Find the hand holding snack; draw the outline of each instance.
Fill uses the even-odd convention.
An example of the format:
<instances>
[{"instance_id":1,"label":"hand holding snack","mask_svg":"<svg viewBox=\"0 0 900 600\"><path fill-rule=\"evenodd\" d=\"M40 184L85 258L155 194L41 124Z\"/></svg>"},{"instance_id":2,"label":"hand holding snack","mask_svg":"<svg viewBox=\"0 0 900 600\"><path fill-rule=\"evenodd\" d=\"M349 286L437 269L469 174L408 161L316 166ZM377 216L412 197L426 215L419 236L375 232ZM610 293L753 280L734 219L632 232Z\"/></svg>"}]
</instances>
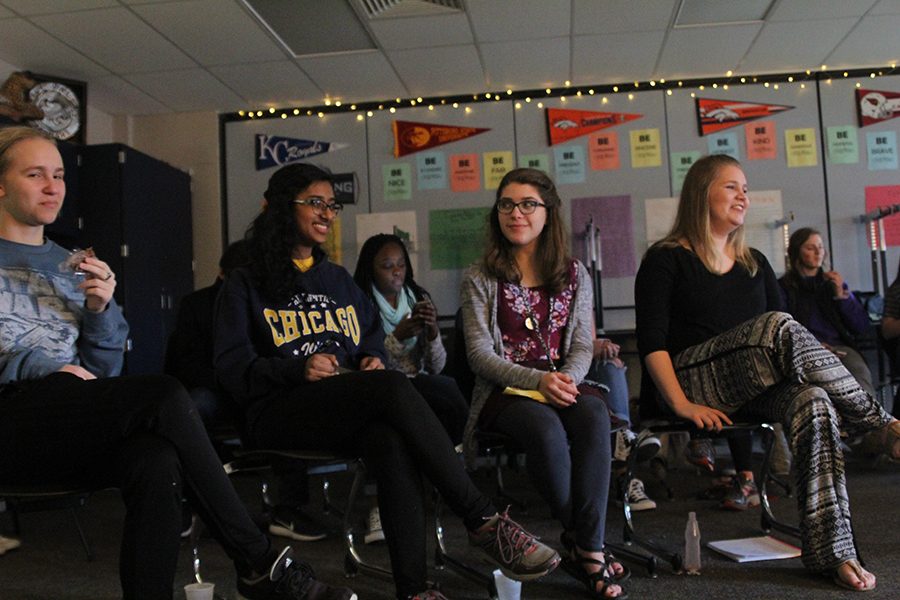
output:
<instances>
[{"instance_id":1,"label":"hand holding snack","mask_svg":"<svg viewBox=\"0 0 900 600\"><path fill-rule=\"evenodd\" d=\"M108 264L97 258L91 247L73 253L64 263L65 267L72 270L76 274L83 274L86 278L78 286L85 293L85 306L90 312L99 313L104 311L112 298L116 285L115 277Z\"/></svg>"}]
</instances>

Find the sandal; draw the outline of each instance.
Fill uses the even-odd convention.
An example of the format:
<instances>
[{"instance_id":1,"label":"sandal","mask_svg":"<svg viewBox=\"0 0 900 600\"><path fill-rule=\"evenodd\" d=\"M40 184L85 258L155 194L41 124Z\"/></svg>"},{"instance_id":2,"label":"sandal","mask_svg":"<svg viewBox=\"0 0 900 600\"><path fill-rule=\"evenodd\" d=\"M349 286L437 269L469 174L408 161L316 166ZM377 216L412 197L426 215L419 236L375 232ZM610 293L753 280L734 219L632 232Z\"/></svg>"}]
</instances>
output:
<instances>
[{"instance_id":1,"label":"sandal","mask_svg":"<svg viewBox=\"0 0 900 600\"><path fill-rule=\"evenodd\" d=\"M603 551L606 558L606 575L615 583L622 583L628 580L631 575L631 570L619 560L604 546ZM573 532L563 531L560 537L561 544L569 555L579 556L576 549ZM620 570L617 576L613 565L618 565Z\"/></svg>"},{"instance_id":2,"label":"sandal","mask_svg":"<svg viewBox=\"0 0 900 600\"><path fill-rule=\"evenodd\" d=\"M585 585L591 597L600 600L627 600L628 596L620 582L609 576L609 568L605 562L580 555L575 551L561 561L561 567L571 576ZM607 590L614 585L620 586L620 593L616 596L607 596ZM584 567L589 564L600 565L600 570L591 573L587 572ZM598 583L602 583L601 588L597 587Z\"/></svg>"},{"instance_id":3,"label":"sandal","mask_svg":"<svg viewBox=\"0 0 900 600\"><path fill-rule=\"evenodd\" d=\"M849 590L857 592L866 592L874 590L877 586L877 582L872 584L871 587L856 587L840 577L839 567L830 571L834 583L840 587ZM844 562L839 566L848 565L860 582L865 582L865 574L875 576L864 570L856 558Z\"/></svg>"}]
</instances>

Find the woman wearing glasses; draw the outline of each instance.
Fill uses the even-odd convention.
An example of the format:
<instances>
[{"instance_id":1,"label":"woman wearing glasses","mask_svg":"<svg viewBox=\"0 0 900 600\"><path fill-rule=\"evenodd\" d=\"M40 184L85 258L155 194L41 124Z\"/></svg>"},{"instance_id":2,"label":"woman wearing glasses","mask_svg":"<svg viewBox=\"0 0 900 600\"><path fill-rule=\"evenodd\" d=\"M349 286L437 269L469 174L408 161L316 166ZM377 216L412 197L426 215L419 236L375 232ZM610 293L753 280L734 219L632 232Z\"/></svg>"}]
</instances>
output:
<instances>
[{"instance_id":1,"label":"woman wearing glasses","mask_svg":"<svg viewBox=\"0 0 900 600\"><path fill-rule=\"evenodd\" d=\"M557 565L559 556L494 508L470 481L438 419L401 372L384 370L383 328L374 307L344 268L329 262L321 246L342 206L336 202L330 174L312 165L293 164L277 170L269 180L264 209L252 223L246 236L252 263L228 276L219 294L215 324L215 367L220 382L244 407L247 429L253 442L267 448L321 449L351 455L361 455L378 485L380 515L391 559L398 598L444 598L437 592L426 590L425 499L420 473L424 473L469 530L469 542L485 551L509 577L526 580L543 576Z\"/></svg>"},{"instance_id":2,"label":"woman wearing glasses","mask_svg":"<svg viewBox=\"0 0 900 600\"><path fill-rule=\"evenodd\" d=\"M464 440L469 458L477 452L473 436L475 428L501 432L514 438L526 451L528 473L563 527L562 541L568 552L562 566L586 586L592 598L626 598L621 583L629 573L604 550L604 531L611 462L609 410L596 389L582 383L592 361L592 290L586 269L568 254L569 242L560 214L561 202L552 179L537 169L518 169L508 172L501 182L490 215L485 253L480 263L469 270L462 283L461 300L467 355L477 378ZM531 392L530 396L502 393L508 387Z\"/></svg>"}]
</instances>

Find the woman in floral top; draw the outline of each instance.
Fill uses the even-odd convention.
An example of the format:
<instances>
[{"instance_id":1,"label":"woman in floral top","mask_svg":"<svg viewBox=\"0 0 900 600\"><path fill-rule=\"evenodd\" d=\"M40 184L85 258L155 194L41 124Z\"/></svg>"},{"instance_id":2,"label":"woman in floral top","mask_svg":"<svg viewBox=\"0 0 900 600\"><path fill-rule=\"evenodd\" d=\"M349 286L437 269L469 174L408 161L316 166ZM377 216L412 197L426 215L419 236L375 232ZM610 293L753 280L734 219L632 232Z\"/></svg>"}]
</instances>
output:
<instances>
[{"instance_id":1,"label":"woman in floral top","mask_svg":"<svg viewBox=\"0 0 900 600\"><path fill-rule=\"evenodd\" d=\"M468 360L477 378L464 439L469 460L477 451L472 434L476 428L501 432L514 438L526 451L528 473L563 526L562 540L569 553L562 565L597 598L626 598L621 584L629 573L604 550L604 531L611 461L609 412L597 389L582 382L592 361L592 290L586 269L568 254L569 242L560 214L561 201L554 184L546 174L534 169L517 169L508 173L500 183L489 219L488 237L483 260L467 272L462 285L461 303ZM530 396L502 393L508 387L531 392Z\"/></svg>"}]
</instances>

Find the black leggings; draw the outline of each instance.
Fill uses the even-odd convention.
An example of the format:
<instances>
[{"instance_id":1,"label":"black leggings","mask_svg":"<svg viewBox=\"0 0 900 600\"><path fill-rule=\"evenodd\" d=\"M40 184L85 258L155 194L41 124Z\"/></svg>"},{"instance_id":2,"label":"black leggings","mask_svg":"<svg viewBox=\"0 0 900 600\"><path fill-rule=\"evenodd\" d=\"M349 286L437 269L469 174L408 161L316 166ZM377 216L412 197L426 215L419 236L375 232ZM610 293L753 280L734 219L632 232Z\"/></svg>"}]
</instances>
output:
<instances>
[{"instance_id":1,"label":"black leggings","mask_svg":"<svg viewBox=\"0 0 900 600\"><path fill-rule=\"evenodd\" d=\"M253 523L229 481L187 393L175 379L167 376L131 376L86 381L67 373L55 373L43 379L6 385L0 393L0 481L21 484L57 483L82 487L120 487L127 509L120 557L120 578L125 600L171 600L181 531L181 497L184 492L242 574L252 569L262 573L270 566L275 554L268 540Z\"/></svg>"},{"instance_id":2,"label":"black leggings","mask_svg":"<svg viewBox=\"0 0 900 600\"><path fill-rule=\"evenodd\" d=\"M258 418L251 425L251 432L260 447L279 449L321 449L362 457L378 485L380 514L390 555L398 597L414 594L425 589L427 571L426 556L425 497L420 473L424 473L454 512L462 518L467 529L474 530L496 512L490 500L474 486L441 423L404 374L396 371L370 371L343 374L296 387L267 398L257 412Z\"/></svg>"}]
</instances>

